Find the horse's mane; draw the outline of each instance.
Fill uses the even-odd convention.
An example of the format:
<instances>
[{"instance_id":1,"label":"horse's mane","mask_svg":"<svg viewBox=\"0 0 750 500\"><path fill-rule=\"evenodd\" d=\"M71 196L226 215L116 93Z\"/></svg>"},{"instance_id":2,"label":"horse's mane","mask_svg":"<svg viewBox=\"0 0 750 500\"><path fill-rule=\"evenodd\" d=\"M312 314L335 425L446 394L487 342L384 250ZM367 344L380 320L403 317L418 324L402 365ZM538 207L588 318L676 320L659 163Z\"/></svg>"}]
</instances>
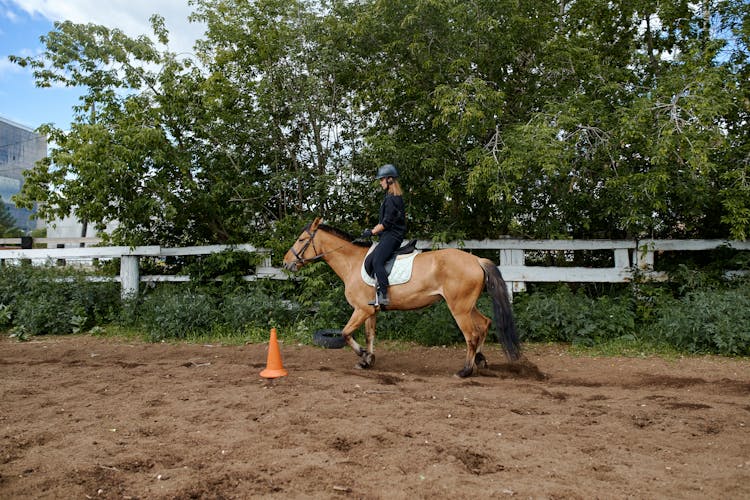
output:
<instances>
[{"instance_id":1,"label":"horse's mane","mask_svg":"<svg viewBox=\"0 0 750 500\"><path fill-rule=\"evenodd\" d=\"M372 243L364 241L359 241L354 237L350 234L339 229L329 226L325 224L321 224L317 227L319 229L341 238L356 245L356 246L369 247Z\"/></svg>"}]
</instances>

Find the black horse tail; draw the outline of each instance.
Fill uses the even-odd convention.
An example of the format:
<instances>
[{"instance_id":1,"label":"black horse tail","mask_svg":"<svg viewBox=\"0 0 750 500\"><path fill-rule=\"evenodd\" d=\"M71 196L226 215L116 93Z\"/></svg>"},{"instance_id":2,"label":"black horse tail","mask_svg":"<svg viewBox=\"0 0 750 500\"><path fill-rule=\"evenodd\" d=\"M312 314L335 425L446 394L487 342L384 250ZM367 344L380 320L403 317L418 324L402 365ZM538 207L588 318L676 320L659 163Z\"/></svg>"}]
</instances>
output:
<instances>
[{"instance_id":1,"label":"black horse tail","mask_svg":"<svg viewBox=\"0 0 750 500\"><path fill-rule=\"evenodd\" d=\"M493 310L498 342L502 344L506 355L509 360L514 361L520 359L521 351L520 340L516 329L508 291L506 284L499 270L492 261L485 259L480 259L479 262L485 274L485 285L487 292L491 295L493 303Z\"/></svg>"}]
</instances>

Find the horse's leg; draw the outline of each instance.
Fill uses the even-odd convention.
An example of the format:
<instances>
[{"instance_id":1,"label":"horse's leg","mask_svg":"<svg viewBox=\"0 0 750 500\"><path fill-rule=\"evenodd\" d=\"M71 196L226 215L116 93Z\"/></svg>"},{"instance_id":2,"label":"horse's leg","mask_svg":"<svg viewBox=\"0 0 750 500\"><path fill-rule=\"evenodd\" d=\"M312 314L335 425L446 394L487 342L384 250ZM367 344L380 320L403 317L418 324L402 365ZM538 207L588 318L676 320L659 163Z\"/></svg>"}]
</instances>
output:
<instances>
[{"instance_id":1,"label":"horse's leg","mask_svg":"<svg viewBox=\"0 0 750 500\"><path fill-rule=\"evenodd\" d=\"M374 350L374 341L376 333L376 315L372 315L365 320L365 329L367 346L366 351L360 354L362 358L359 364L361 368L369 368L373 366L375 361Z\"/></svg>"},{"instance_id":2,"label":"horse's leg","mask_svg":"<svg viewBox=\"0 0 750 500\"><path fill-rule=\"evenodd\" d=\"M462 378L467 377L473 374L475 366L475 358L477 350L480 345L480 336L476 330L471 312L460 312L456 311L448 304L455 320L463 334L467 345L467 350L464 367L456 375Z\"/></svg>"},{"instance_id":3,"label":"horse's leg","mask_svg":"<svg viewBox=\"0 0 750 500\"><path fill-rule=\"evenodd\" d=\"M355 353L363 359L354 367L359 368L369 368L374 361L374 355L366 349L363 349L356 341L353 336L356 329L370 317L372 317L372 313L361 309L355 309L349 320L342 330L342 334L345 340ZM369 332L366 332L367 336L367 343L370 344ZM373 338L374 336L374 322L373 324Z\"/></svg>"},{"instance_id":4,"label":"horse's leg","mask_svg":"<svg viewBox=\"0 0 750 500\"><path fill-rule=\"evenodd\" d=\"M465 302L467 298L463 297L459 299L451 300L446 299L447 305L464 336L467 346L467 350L464 367L456 375L462 378L467 377L473 374L477 363L481 365L487 364L484 356L480 351L486 337L487 330L490 322L488 318L484 317L476 308L475 304L467 305Z\"/></svg>"},{"instance_id":5,"label":"horse's leg","mask_svg":"<svg viewBox=\"0 0 750 500\"><path fill-rule=\"evenodd\" d=\"M478 368L484 368L488 366L486 358L482 352L481 352L488 333L491 322L489 318L485 316L475 307L472 311L472 318L474 323L478 329L480 337L475 356L475 363Z\"/></svg>"},{"instance_id":6,"label":"horse's leg","mask_svg":"<svg viewBox=\"0 0 750 500\"><path fill-rule=\"evenodd\" d=\"M373 352L374 348L374 344L376 321L376 315L371 315L366 318L365 322L366 348L362 348L353 338L347 339L347 342L362 359L354 367L360 369L365 369L370 368L374 365L375 357Z\"/></svg>"}]
</instances>

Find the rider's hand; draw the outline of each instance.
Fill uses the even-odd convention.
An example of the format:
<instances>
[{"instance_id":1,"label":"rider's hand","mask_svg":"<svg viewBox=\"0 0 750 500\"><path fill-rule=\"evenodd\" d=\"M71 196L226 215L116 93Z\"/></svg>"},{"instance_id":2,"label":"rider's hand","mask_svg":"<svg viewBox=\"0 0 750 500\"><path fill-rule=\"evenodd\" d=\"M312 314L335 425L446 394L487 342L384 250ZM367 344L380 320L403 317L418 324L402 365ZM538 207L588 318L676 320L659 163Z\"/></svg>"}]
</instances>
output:
<instances>
[{"instance_id":1,"label":"rider's hand","mask_svg":"<svg viewBox=\"0 0 750 500\"><path fill-rule=\"evenodd\" d=\"M361 236L361 238L370 238L374 235L373 234L372 230L368 228L364 230Z\"/></svg>"}]
</instances>

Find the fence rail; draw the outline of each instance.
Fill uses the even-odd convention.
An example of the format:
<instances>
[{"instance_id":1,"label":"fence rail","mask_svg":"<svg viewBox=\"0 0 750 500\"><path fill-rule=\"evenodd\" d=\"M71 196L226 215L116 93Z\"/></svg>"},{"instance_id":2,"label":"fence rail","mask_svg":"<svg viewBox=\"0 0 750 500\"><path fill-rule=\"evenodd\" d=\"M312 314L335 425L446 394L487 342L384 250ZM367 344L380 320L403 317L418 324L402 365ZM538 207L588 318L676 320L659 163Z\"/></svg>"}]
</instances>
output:
<instances>
[{"instance_id":1,"label":"fence rail","mask_svg":"<svg viewBox=\"0 0 750 500\"><path fill-rule=\"evenodd\" d=\"M469 251L497 251L497 262L511 292L523 291L527 282L628 282L638 273L650 279L659 280L667 277L653 270L656 256L663 252L682 251L703 251L725 247L750 252L750 242L729 240L667 240L657 239L635 240L530 240L506 238L494 240L470 240L436 245L430 240L418 240L417 247L423 250L443 248L459 248ZM140 282L189 282L190 276L140 275L140 258L207 255L229 250L246 251L265 255L263 263L257 267L254 275L246 276L246 281L262 278L287 279L288 275L271 264L270 251L247 244L237 245L218 245L171 248L156 246L110 246L106 247L90 246L63 248L67 244L95 244L100 241L95 238L36 238L32 244L45 244L53 248L31 248L30 240L0 239L0 245L17 245L17 247L0 250L0 265L6 261L29 260L40 262L64 262L68 260L105 259L120 258L120 275L109 279L121 282L123 298L137 294ZM612 251L614 266L601 268L526 265L526 252L570 252L591 250Z\"/></svg>"}]
</instances>

